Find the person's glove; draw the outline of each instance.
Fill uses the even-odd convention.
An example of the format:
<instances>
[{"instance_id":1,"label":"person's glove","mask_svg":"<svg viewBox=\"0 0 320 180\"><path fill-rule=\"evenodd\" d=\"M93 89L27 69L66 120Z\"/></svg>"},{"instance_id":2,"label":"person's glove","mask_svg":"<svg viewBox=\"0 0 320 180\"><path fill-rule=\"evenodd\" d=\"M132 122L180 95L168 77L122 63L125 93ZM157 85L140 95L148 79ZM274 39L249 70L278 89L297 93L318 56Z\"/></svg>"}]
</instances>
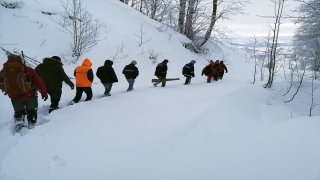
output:
<instances>
[{"instance_id":1,"label":"person's glove","mask_svg":"<svg viewBox=\"0 0 320 180\"><path fill-rule=\"evenodd\" d=\"M74 88L74 86L70 86L71 90L75 89Z\"/></svg>"},{"instance_id":2,"label":"person's glove","mask_svg":"<svg viewBox=\"0 0 320 180\"><path fill-rule=\"evenodd\" d=\"M228 71L225 72L228 73Z\"/></svg>"},{"instance_id":3,"label":"person's glove","mask_svg":"<svg viewBox=\"0 0 320 180\"><path fill-rule=\"evenodd\" d=\"M47 95L43 96L42 97L42 98L45 102L48 98L48 96Z\"/></svg>"},{"instance_id":4,"label":"person's glove","mask_svg":"<svg viewBox=\"0 0 320 180\"><path fill-rule=\"evenodd\" d=\"M193 79L195 76L196 75L192 75Z\"/></svg>"},{"instance_id":5,"label":"person's glove","mask_svg":"<svg viewBox=\"0 0 320 180\"><path fill-rule=\"evenodd\" d=\"M201 75L203 76L203 72Z\"/></svg>"}]
</instances>

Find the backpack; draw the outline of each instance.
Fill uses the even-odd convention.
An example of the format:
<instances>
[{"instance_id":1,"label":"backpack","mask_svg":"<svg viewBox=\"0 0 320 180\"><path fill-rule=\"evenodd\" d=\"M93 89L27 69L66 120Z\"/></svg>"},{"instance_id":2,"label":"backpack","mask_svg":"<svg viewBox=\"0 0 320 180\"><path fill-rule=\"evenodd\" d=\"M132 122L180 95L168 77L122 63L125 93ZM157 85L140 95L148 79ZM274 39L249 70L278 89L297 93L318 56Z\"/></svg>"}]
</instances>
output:
<instances>
[{"instance_id":1,"label":"backpack","mask_svg":"<svg viewBox=\"0 0 320 180\"><path fill-rule=\"evenodd\" d=\"M3 69L0 75L0 88L6 93L10 95L20 95L27 94L30 90L34 89L32 88L32 84L28 79L28 72L26 72L25 67L21 62L13 62L11 63L7 63L3 64Z\"/></svg>"},{"instance_id":2,"label":"backpack","mask_svg":"<svg viewBox=\"0 0 320 180\"><path fill-rule=\"evenodd\" d=\"M211 74L211 66L206 66L204 72L205 75L207 76Z\"/></svg>"}]
</instances>

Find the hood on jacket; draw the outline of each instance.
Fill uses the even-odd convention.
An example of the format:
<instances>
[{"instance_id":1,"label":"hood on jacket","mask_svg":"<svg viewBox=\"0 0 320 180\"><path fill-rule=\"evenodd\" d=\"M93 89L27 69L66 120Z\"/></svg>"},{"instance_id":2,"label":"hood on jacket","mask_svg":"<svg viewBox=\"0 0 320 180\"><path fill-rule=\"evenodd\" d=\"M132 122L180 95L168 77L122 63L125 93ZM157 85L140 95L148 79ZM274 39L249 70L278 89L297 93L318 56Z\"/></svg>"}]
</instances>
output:
<instances>
[{"instance_id":1,"label":"hood on jacket","mask_svg":"<svg viewBox=\"0 0 320 180\"><path fill-rule=\"evenodd\" d=\"M82 66L84 66L91 67L92 65L92 61L91 63L90 59L87 58L83 61Z\"/></svg>"},{"instance_id":2,"label":"hood on jacket","mask_svg":"<svg viewBox=\"0 0 320 180\"><path fill-rule=\"evenodd\" d=\"M112 66L113 65L113 61L109 60L106 60L104 64L104 66L108 66L106 65Z\"/></svg>"}]
</instances>

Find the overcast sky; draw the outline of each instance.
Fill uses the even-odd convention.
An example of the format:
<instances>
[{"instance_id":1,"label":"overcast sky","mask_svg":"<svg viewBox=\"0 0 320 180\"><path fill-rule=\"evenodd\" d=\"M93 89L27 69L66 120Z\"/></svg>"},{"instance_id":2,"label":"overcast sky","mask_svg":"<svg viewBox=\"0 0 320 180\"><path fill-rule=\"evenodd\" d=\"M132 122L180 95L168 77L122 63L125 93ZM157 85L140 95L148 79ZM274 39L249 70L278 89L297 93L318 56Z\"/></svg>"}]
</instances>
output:
<instances>
[{"instance_id":1,"label":"overcast sky","mask_svg":"<svg viewBox=\"0 0 320 180\"><path fill-rule=\"evenodd\" d=\"M269 28L268 24L274 24L275 21L274 18L264 18L258 16L270 16L274 15L274 11L273 4L270 0L251 0L251 4L246 7L246 12L248 15L232 17L233 21L231 20L226 21L222 22L222 25L233 31L235 35L246 36L251 36L255 35L258 36L267 35ZM292 21L292 19L283 19L282 22L283 23L280 28L280 36L292 36L296 27ZM294 15L297 14L291 11L296 8L300 4L293 0L289 0L285 2L285 7L284 9L285 15Z\"/></svg>"}]
</instances>

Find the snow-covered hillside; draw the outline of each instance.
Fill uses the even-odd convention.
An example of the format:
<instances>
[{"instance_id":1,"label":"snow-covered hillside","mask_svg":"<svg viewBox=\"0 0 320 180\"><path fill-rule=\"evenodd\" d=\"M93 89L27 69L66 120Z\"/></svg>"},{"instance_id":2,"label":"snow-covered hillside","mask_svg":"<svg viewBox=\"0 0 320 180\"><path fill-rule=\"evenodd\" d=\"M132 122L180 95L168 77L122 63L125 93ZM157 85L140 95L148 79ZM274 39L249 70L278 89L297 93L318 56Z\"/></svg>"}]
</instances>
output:
<instances>
[{"instance_id":1,"label":"snow-covered hillside","mask_svg":"<svg viewBox=\"0 0 320 180\"><path fill-rule=\"evenodd\" d=\"M110 97L100 98L105 90L96 76L92 87L94 96L92 101L79 103L71 106L67 106L75 95L75 90L70 90L69 86L63 86L63 92L60 104L63 108L48 114L49 102L39 99L38 124L24 136L12 135L13 121L13 110L10 100L7 96L0 94L0 180L25 179L32 180L83 179L87 180L106 179L218 179L267 179L298 179L320 179L320 105L313 109L313 117L308 117L310 82L306 81L303 88L292 102L286 104L282 102L292 96L293 92L283 96L289 83L280 77L276 79L275 86L271 89L265 89L261 86L266 82L258 82L252 86L253 63L248 60L245 53L229 45L210 42L206 45L213 52L210 57L192 53L182 46L182 42L188 42L187 38L155 21L149 19L120 1L108 0L100 1L96 0L84 1L88 11L106 25L101 35L99 44L86 54L75 64L66 62L71 60L69 43L72 41L68 35L58 30L60 28L47 16L40 11L59 13L50 17L55 18L62 10L60 1L48 0L25 1L21 9L6 9L0 5L0 47L10 51L23 51L27 55L41 61L44 57L61 56L65 64L64 69L68 75L72 77L74 68L82 63L82 59L89 58L93 63L93 72L107 59L111 59L116 53L118 48L123 45L123 51L115 61L113 66L120 82L113 85ZM229 71L220 82L206 83L206 77L200 74L208 59L225 61ZM165 88L152 86L151 81L157 63L168 58L168 77L180 78L179 81L168 82ZM133 60L137 60L140 74L135 83L133 92L126 92L128 84L122 73L123 67ZM196 76L188 86L183 86L184 78L181 73L182 67L193 59L197 60L195 67ZM137 35L142 23L146 32L145 36L153 39L139 48ZM152 63L148 56L151 50L161 53L156 64ZM6 59L5 51L0 51L0 62L4 63ZM320 89L316 89L315 98L320 104Z\"/></svg>"}]
</instances>

